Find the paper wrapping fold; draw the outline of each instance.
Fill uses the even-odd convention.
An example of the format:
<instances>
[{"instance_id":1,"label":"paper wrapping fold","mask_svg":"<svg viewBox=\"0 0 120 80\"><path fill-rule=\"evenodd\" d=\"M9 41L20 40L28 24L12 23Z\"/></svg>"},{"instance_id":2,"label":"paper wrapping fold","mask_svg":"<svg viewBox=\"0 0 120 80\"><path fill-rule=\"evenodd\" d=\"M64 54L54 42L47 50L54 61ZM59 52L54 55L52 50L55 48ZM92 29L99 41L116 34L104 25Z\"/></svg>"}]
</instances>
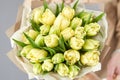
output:
<instances>
[{"instance_id":1,"label":"paper wrapping fold","mask_svg":"<svg viewBox=\"0 0 120 80\"><path fill-rule=\"evenodd\" d=\"M7 33L8 37L10 38L13 34L14 33L19 29L23 29L24 32L23 26L24 27L28 28L26 27L30 24L26 22L26 18L25 16L30 13L32 7L33 8L34 8L39 6L43 3L39 1L40 0L36 1L31 1L31 2L30 4L29 0L25 0L24 5L25 6L21 6L18 10L18 14L17 17L16 22L13 26L8 29L6 33ZM19 68L23 71L28 73L30 79L31 78L36 77L37 79L42 78L46 79L47 80L71 80L63 77L64 78L59 78L61 77L57 75L53 73L53 74L42 76L37 76L32 73L33 72L28 69L26 69L27 66L27 68L29 67L30 68L26 62L25 64L23 60L23 63L16 55L16 51L17 50L13 49L7 54L11 61ZM81 76L87 73L93 71L100 70L100 68L101 64L98 64L98 65L92 68L89 68L89 67L85 69L85 73L84 74L84 69L82 72L81 70L82 74ZM109 51L110 48L107 46L105 46L105 49L101 52L103 53L100 58L101 60L102 62ZM106 22L101 25L105 26L103 25L107 26L107 22ZM95 13L99 14L97 13L101 14L99 12L95 12ZM106 33L108 31L106 31L105 32L104 34L108 34ZM87 10L91 12L93 11L89 10ZM38 4L38 1L41 3ZM107 35L103 36L106 37L107 37ZM105 16L103 19L105 20ZM103 42L105 41L104 39ZM31 8L29 8L30 6ZM103 30L105 29L101 29ZM105 30L108 30L106 29Z\"/></svg>"}]
</instances>

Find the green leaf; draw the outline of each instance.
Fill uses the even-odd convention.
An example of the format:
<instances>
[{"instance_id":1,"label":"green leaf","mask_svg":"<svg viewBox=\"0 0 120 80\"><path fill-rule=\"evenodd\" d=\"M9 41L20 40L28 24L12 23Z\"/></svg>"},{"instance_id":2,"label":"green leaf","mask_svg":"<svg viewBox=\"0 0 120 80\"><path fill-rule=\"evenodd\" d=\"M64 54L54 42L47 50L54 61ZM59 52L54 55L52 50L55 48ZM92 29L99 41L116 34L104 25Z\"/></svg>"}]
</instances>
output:
<instances>
[{"instance_id":1,"label":"green leaf","mask_svg":"<svg viewBox=\"0 0 120 80\"><path fill-rule=\"evenodd\" d=\"M55 65L54 72L56 72L57 71L59 66L57 65L59 64Z\"/></svg>"},{"instance_id":2,"label":"green leaf","mask_svg":"<svg viewBox=\"0 0 120 80\"><path fill-rule=\"evenodd\" d=\"M19 41L15 39L12 40L18 45L22 47L27 46L25 45L28 45L23 42Z\"/></svg>"},{"instance_id":3,"label":"green leaf","mask_svg":"<svg viewBox=\"0 0 120 80\"><path fill-rule=\"evenodd\" d=\"M79 0L77 0L74 5L73 8L75 10L76 10Z\"/></svg>"},{"instance_id":4,"label":"green leaf","mask_svg":"<svg viewBox=\"0 0 120 80\"><path fill-rule=\"evenodd\" d=\"M40 31L39 27L41 26L36 23L31 19L30 22L33 29L34 30L40 32Z\"/></svg>"},{"instance_id":5,"label":"green leaf","mask_svg":"<svg viewBox=\"0 0 120 80\"><path fill-rule=\"evenodd\" d=\"M48 8L48 4L47 4L46 0L44 0L43 4L44 6L44 11Z\"/></svg>"},{"instance_id":6,"label":"green leaf","mask_svg":"<svg viewBox=\"0 0 120 80\"><path fill-rule=\"evenodd\" d=\"M101 31L99 31L100 34L102 38L104 37Z\"/></svg>"},{"instance_id":7,"label":"green leaf","mask_svg":"<svg viewBox=\"0 0 120 80\"><path fill-rule=\"evenodd\" d=\"M97 17L93 19L93 22L97 22L102 19L102 18L104 15L104 13L101 13L101 14L97 16Z\"/></svg>"},{"instance_id":8,"label":"green leaf","mask_svg":"<svg viewBox=\"0 0 120 80\"><path fill-rule=\"evenodd\" d=\"M45 75L50 72L47 71L43 71L42 74L43 75Z\"/></svg>"},{"instance_id":9,"label":"green leaf","mask_svg":"<svg viewBox=\"0 0 120 80\"><path fill-rule=\"evenodd\" d=\"M56 18L58 16L59 12L59 6L60 5L56 4L56 14L55 12Z\"/></svg>"},{"instance_id":10,"label":"green leaf","mask_svg":"<svg viewBox=\"0 0 120 80\"><path fill-rule=\"evenodd\" d=\"M34 48L38 48L40 47L36 44L35 44L34 40L25 33L24 34L25 36L30 43Z\"/></svg>"},{"instance_id":11,"label":"green leaf","mask_svg":"<svg viewBox=\"0 0 120 80\"><path fill-rule=\"evenodd\" d=\"M84 10L83 10L77 14L76 13L76 17L77 17L81 18L84 13Z\"/></svg>"},{"instance_id":12,"label":"green leaf","mask_svg":"<svg viewBox=\"0 0 120 80\"><path fill-rule=\"evenodd\" d=\"M86 20L82 19L82 26L85 26L85 21Z\"/></svg>"},{"instance_id":13,"label":"green leaf","mask_svg":"<svg viewBox=\"0 0 120 80\"><path fill-rule=\"evenodd\" d=\"M75 65L74 67L78 69L79 71L80 69L80 67L79 67Z\"/></svg>"},{"instance_id":14,"label":"green leaf","mask_svg":"<svg viewBox=\"0 0 120 80\"><path fill-rule=\"evenodd\" d=\"M69 41L65 41L64 39L64 43L67 49L70 49Z\"/></svg>"},{"instance_id":15,"label":"green leaf","mask_svg":"<svg viewBox=\"0 0 120 80\"><path fill-rule=\"evenodd\" d=\"M61 6L61 13L64 7L64 0L63 0Z\"/></svg>"},{"instance_id":16,"label":"green leaf","mask_svg":"<svg viewBox=\"0 0 120 80\"><path fill-rule=\"evenodd\" d=\"M64 50L60 47L54 47L56 48L52 48L57 52L60 53L61 52L65 52L65 50Z\"/></svg>"},{"instance_id":17,"label":"green leaf","mask_svg":"<svg viewBox=\"0 0 120 80\"><path fill-rule=\"evenodd\" d=\"M63 51L67 51L66 50L64 42L64 39L62 35L59 40L59 45L61 49L62 47Z\"/></svg>"},{"instance_id":18,"label":"green leaf","mask_svg":"<svg viewBox=\"0 0 120 80\"><path fill-rule=\"evenodd\" d=\"M48 57L40 59L39 58L40 62L42 62L47 59L50 59L52 57Z\"/></svg>"},{"instance_id":19,"label":"green leaf","mask_svg":"<svg viewBox=\"0 0 120 80\"><path fill-rule=\"evenodd\" d=\"M47 47L42 47L43 49L49 52L52 57L55 53L56 53L54 49Z\"/></svg>"},{"instance_id":20,"label":"green leaf","mask_svg":"<svg viewBox=\"0 0 120 80\"><path fill-rule=\"evenodd\" d=\"M78 62L79 67L83 67L82 63L79 61Z\"/></svg>"}]
</instances>

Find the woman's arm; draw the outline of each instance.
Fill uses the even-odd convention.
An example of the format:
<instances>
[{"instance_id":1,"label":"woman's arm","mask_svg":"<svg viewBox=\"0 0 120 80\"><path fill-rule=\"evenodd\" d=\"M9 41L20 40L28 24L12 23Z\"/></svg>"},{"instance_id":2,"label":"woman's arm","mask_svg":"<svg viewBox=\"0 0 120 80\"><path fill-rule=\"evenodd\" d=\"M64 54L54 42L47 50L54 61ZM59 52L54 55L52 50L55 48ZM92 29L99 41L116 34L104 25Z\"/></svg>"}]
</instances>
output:
<instances>
[{"instance_id":1,"label":"woman's arm","mask_svg":"<svg viewBox=\"0 0 120 80\"><path fill-rule=\"evenodd\" d=\"M112 1L110 0L80 0L82 4L83 3L105 3L109 1ZM64 0L66 4L67 3L68 4L74 1L75 0ZM62 2L62 0L52 0L50 1L57 2ZM76 1L77 1L78 0L76 0Z\"/></svg>"}]
</instances>

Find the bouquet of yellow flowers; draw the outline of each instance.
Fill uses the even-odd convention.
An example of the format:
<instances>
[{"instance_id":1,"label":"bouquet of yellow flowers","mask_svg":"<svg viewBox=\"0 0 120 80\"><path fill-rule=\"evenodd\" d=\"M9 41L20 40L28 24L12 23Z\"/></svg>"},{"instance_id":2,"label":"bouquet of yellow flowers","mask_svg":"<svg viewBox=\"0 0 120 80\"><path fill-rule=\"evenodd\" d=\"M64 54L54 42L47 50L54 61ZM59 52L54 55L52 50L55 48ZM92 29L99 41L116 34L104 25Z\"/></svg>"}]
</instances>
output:
<instances>
[{"instance_id":1,"label":"bouquet of yellow flowers","mask_svg":"<svg viewBox=\"0 0 120 80\"><path fill-rule=\"evenodd\" d=\"M100 52L101 52L105 42L107 35L107 26L105 17L104 13L97 11L88 10L77 6L79 1L80 0L76 0L73 5L68 5L63 2L60 4L54 4L56 3L47 4L45 0L43 4L43 5L33 9L26 7L24 7L22 23L20 29L13 34L11 38L11 41L12 47L17 49L16 53L16 57L18 61L23 67L30 77L34 77L38 79L42 78L50 80L57 80L62 79L60 80L66 79L64 80L70 79L68 80L73 79L79 77L80 77L92 71L96 71L100 70L101 66L99 58L100 58Z\"/></svg>"}]
</instances>

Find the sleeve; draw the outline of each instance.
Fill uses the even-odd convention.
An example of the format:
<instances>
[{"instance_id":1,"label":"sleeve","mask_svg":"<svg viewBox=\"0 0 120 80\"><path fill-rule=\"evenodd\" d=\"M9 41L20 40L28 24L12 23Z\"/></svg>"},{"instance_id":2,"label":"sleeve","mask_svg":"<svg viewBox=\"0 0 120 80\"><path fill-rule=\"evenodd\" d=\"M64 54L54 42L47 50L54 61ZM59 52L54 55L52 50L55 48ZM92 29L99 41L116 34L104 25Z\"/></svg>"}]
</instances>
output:
<instances>
[{"instance_id":1,"label":"sleeve","mask_svg":"<svg viewBox=\"0 0 120 80\"><path fill-rule=\"evenodd\" d=\"M116 2L109 1L111 2L106 3L104 7L104 11L106 14L106 16L109 28L108 26L108 36L106 41L106 45L109 45L110 47L112 39L114 36L116 26L117 20L117 7L115 6ZM117 0L112 0L115 1Z\"/></svg>"},{"instance_id":2,"label":"sleeve","mask_svg":"<svg viewBox=\"0 0 120 80\"><path fill-rule=\"evenodd\" d=\"M117 40L118 40L116 49L120 49L120 0L118 0L117 9L118 22L116 28L116 36Z\"/></svg>"}]
</instances>

